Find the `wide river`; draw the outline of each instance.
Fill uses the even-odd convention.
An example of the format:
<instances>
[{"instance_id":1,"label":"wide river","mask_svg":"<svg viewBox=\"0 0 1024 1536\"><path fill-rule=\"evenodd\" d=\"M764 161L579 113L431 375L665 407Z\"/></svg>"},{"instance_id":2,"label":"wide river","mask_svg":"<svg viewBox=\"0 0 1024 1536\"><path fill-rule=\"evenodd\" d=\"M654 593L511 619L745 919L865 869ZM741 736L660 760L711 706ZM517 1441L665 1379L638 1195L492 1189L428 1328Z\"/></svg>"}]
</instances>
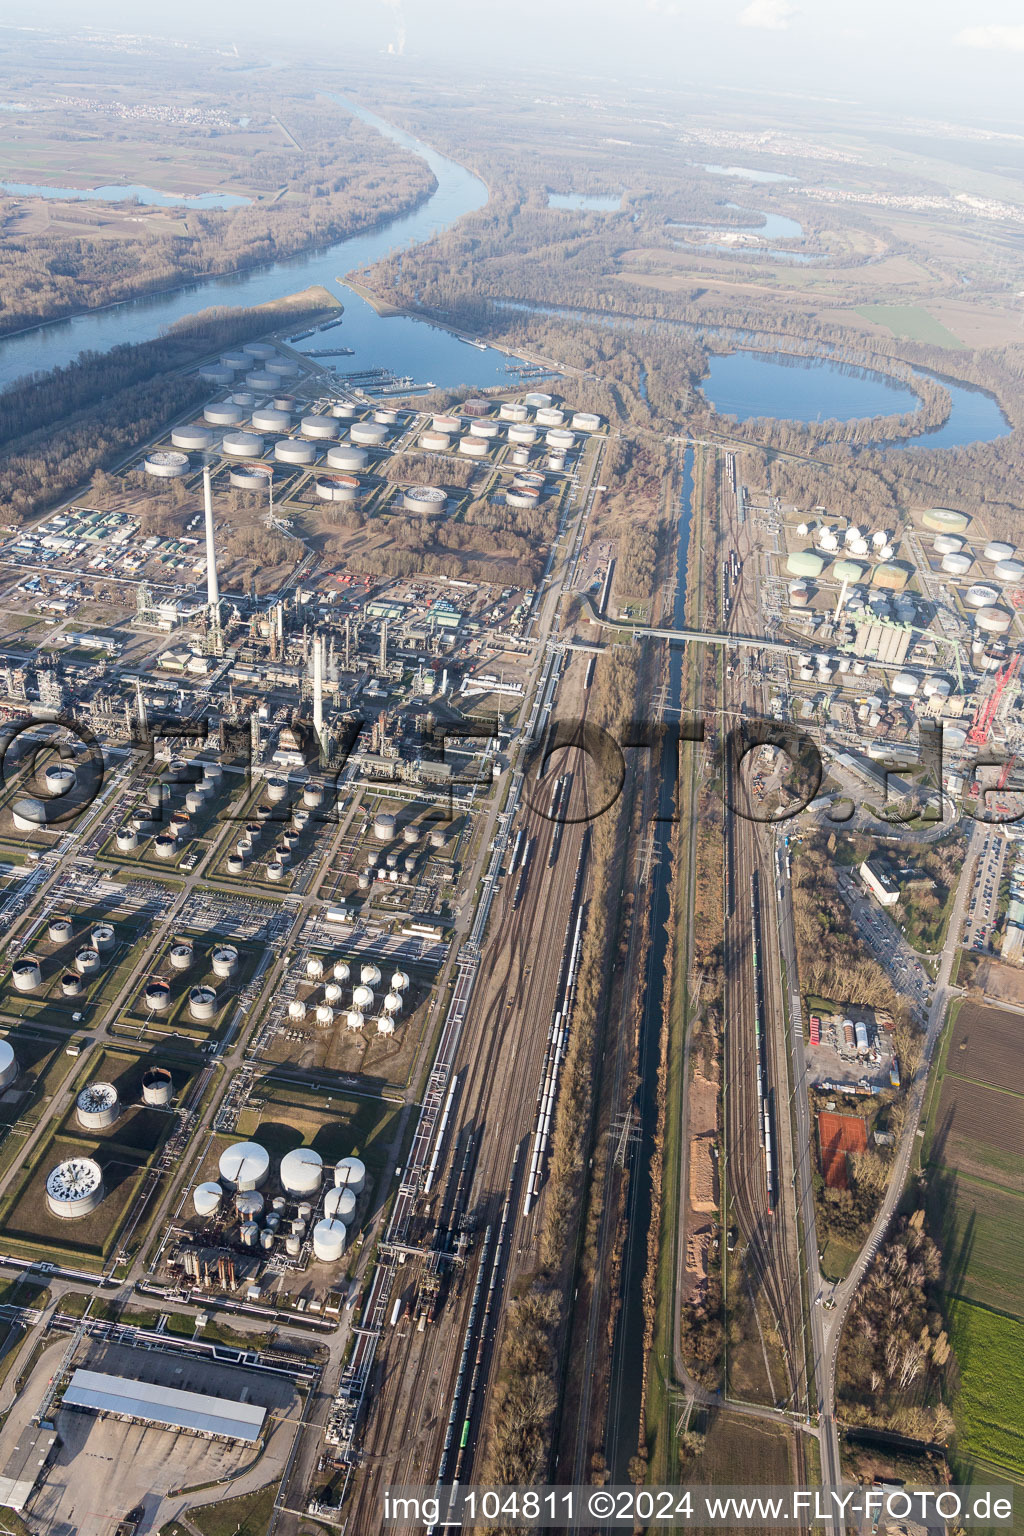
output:
<instances>
[{"instance_id":1,"label":"wide river","mask_svg":"<svg viewBox=\"0 0 1024 1536\"><path fill-rule=\"evenodd\" d=\"M505 354L493 348L476 349L435 324L406 317L383 317L342 282L345 275L427 240L487 203L486 185L465 168L346 98L334 97L338 104L429 165L438 183L434 194L415 211L331 246L238 275L209 278L178 289L50 323L0 341L0 390L30 372L45 372L74 360L83 350L106 351L120 343L152 340L176 320L209 306L246 307L277 299L317 284L340 296L345 306L344 324L328 336L353 349L354 357L337 359L339 373L377 367L443 388L509 383ZM703 390L719 411L742 420L758 416L789 420L848 419L912 408L914 396L874 372L844 367L824 357L795 360L756 350L744 350L712 358ZM944 426L913 441L922 447L951 447L1003 436L1010 428L993 395L944 382L952 395L953 412ZM563 196L560 203L587 205L588 198ZM316 336L302 344L311 350L326 342ZM511 303L509 309L545 308ZM793 231L772 230L779 238Z\"/></svg>"}]
</instances>

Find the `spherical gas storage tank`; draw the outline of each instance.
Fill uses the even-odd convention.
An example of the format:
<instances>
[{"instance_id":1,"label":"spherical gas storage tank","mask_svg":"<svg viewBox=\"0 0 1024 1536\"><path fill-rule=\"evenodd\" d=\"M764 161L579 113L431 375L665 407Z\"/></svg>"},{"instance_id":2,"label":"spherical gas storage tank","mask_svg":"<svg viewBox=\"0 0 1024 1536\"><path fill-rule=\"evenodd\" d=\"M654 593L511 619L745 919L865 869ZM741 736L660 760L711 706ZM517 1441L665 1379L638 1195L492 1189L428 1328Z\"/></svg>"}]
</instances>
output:
<instances>
[{"instance_id":1,"label":"spherical gas storage tank","mask_svg":"<svg viewBox=\"0 0 1024 1536\"><path fill-rule=\"evenodd\" d=\"M946 573L961 576L966 574L971 568L972 560L969 555L961 553L950 553L942 557L941 564L942 571Z\"/></svg>"},{"instance_id":2,"label":"spherical gas storage tank","mask_svg":"<svg viewBox=\"0 0 1024 1536\"><path fill-rule=\"evenodd\" d=\"M332 981L325 984L324 993L324 997L325 1003L334 1006L338 1005L342 1000L343 992L341 983Z\"/></svg>"},{"instance_id":3,"label":"spherical gas storage tank","mask_svg":"<svg viewBox=\"0 0 1024 1536\"><path fill-rule=\"evenodd\" d=\"M337 439L341 429L338 419L330 415L310 414L301 418L300 429L304 436L318 440L324 440Z\"/></svg>"},{"instance_id":4,"label":"spherical gas storage tank","mask_svg":"<svg viewBox=\"0 0 1024 1536\"><path fill-rule=\"evenodd\" d=\"M158 1107L167 1107L173 1100L173 1079L171 1071L165 1067L157 1065L147 1068L142 1077L142 1097L145 1104Z\"/></svg>"},{"instance_id":5,"label":"spherical gas storage tank","mask_svg":"<svg viewBox=\"0 0 1024 1536\"><path fill-rule=\"evenodd\" d=\"M421 516L432 517L443 514L447 506L447 495L442 489L429 486L407 488L403 495L403 503L405 510Z\"/></svg>"},{"instance_id":6,"label":"spherical gas storage tank","mask_svg":"<svg viewBox=\"0 0 1024 1536\"><path fill-rule=\"evenodd\" d=\"M328 1028L333 1025L335 1017L334 1009L326 1002L322 1002L316 1006L315 1013L316 1024L320 1027L324 1028Z\"/></svg>"},{"instance_id":7,"label":"spherical gas storage tank","mask_svg":"<svg viewBox=\"0 0 1024 1536\"><path fill-rule=\"evenodd\" d=\"M188 451L205 451L212 447L214 440L214 434L208 427L200 424L182 425L173 429L171 435L172 445L176 448Z\"/></svg>"},{"instance_id":8,"label":"spherical gas storage tank","mask_svg":"<svg viewBox=\"0 0 1024 1536\"><path fill-rule=\"evenodd\" d=\"M341 1221L326 1219L317 1222L313 1229L312 1239L314 1259L319 1262L330 1263L339 1261L343 1257L348 1235L346 1226Z\"/></svg>"},{"instance_id":9,"label":"spherical gas storage tank","mask_svg":"<svg viewBox=\"0 0 1024 1536\"><path fill-rule=\"evenodd\" d=\"M349 964L345 960L340 960L335 962L332 969L332 973L335 980L341 982L349 981L351 971Z\"/></svg>"},{"instance_id":10,"label":"spherical gas storage tank","mask_svg":"<svg viewBox=\"0 0 1024 1536\"><path fill-rule=\"evenodd\" d=\"M209 1181L197 1185L193 1191L193 1204L196 1215L200 1217L208 1217L216 1213L220 1206L223 1198L223 1190L218 1183Z\"/></svg>"},{"instance_id":11,"label":"spherical gas storage tank","mask_svg":"<svg viewBox=\"0 0 1024 1536\"><path fill-rule=\"evenodd\" d=\"M16 1080L20 1072L14 1050L7 1040L3 1038L0 1042L0 1091L10 1087Z\"/></svg>"},{"instance_id":12,"label":"spherical gas storage tank","mask_svg":"<svg viewBox=\"0 0 1024 1536\"><path fill-rule=\"evenodd\" d=\"M331 1188L325 1196L324 1205L324 1213L325 1217L342 1221L347 1226L354 1220L357 1206L357 1198L350 1188L344 1186Z\"/></svg>"},{"instance_id":13,"label":"spherical gas storage tank","mask_svg":"<svg viewBox=\"0 0 1024 1536\"><path fill-rule=\"evenodd\" d=\"M346 1029L353 1031L362 1029L365 1022L365 1016L359 1009L351 1009L346 1012L345 1017Z\"/></svg>"},{"instance_id":14,"label":"spherical gas storage tank","mask_svg":"<svg viewBox=\"0 0 1024 1536\"><path fill-rule=\"evenodd\" d=\"M978 610L975 616L976 627L987 634L1004 634L1010 629L1012 622L1012 615L1008 610L995 606L990 606Z\"/></svg>"},{"instance_id":15,"label":"spherical gas storage tank","mask_svg":"<svg viewBox=\"0 0 1024 1536\"><path fill-rule=\"evenodd\" d=\"M381 980L381 972L378 966L372 963L367 963L362 965L360 972L360 980L363 985L374 987L380 984Z\"/></svg>"},{"instance_id":16,"label":"spherical gas storage tank","mask_svg":"<svg viewBox=\"0 0 1024 1536\"><path fill-rule=\"evenodd\" d=\"M218 1166L220 1180L228 1190L242 1192L258 1189L265 1183L270 1171L270 1158L266 1149L256 1142L244 1141L232 1145L222 1153Z\"/></svg>"},{"instance_id":17,"label":"spherical gas storage tank","mask_svg":"<svg viewBox=\"0 0 1024 1536\"><path fill-rule=\"evenodd\" d=\"M832 572L834 580L856 583L861 581L865 572L865 567L855 561L847 559L842 559L835 562Z\"/></svg>"},{"instance_id":18,"label":"spherical gas storage tank","mask_svg":"<svg viewBox=\"0 0 1024 1536\"><path fill-rule=\"evenodd\" d=\"M399 993L403 993L410 987L410 979L407 973L397 969L393 974L391 980L391 990Z\"/></svg>"},{"instance_id":19,"label":"spherical gas storage tank","mask_svg":"<svg viewBox=\"0 0 1024 1536\"><path fill-rule=\"evenodd\" d=\"M217 993L212 987L202 986L196 986L189 990L189 1011L192 1018L198 1021L209 1021L214 1018L217 1010Z\"/></svg>"},{"instance_id":20,"label":"spherical gas storage tank","mask_svg":"<svg viewBox=\"0 0 1024 1536\"><path fill-rule=\"evenodd\" d=\"M475 437L465 436L460 439L458 446L459 453L472 458L485 458L488 451L488 444L485 440Z\"/></svg>"},{"instance_id":21,"label":"spherical gas storage tank","mask_svg":"<svg viewBox=\"0 0 1024 1536\"><path fill-rule=\"evenodd\" d=\"M61 1219L70 1220L79 1219L89 1214L99 1206L105 1194L102 1170L96 1161L87 1157L73 1157L62 1162L52 1169L46 1180L46 1202L51 1213Z\"/></svg>"},{"instance_id":22,"label":"spherical gas storage tank","mask_svg":"<svg viewBox=\"0 0 1024 1536\"><path fill-rule=\"evenodd\" d=\"M383 1003L383 1011L387 1014L394 1015L400 1012L402 1007L402 998L400 994L396 992L390 992L386 994Z\"/></svg>"},{"instance_id":23,"label":"spherical gas storage tank","mask_svg":"<svg viewBox=\"0 0 1024 1536\"><path fill-rule=\"evenodd\" d=\"M316 1193L321 1185L323 1174L323 1164L320 1155L310 1147L299 1147L283 1155L280 1165L280 1179L281 1187L289 1197L296 1199Z\"/></svg>"},{"instance_id":24,"label":"spherical gas storage tank","mask_svg":"<svg viewBox=\"0 0 1024 1536\"><path fill-rule=\"evenodd\" d=\"M352 503L358 500L361 494L361 485L357 478L350 474L332 474L330 475L317 475L315 482L315 491L318 498L324 501L336 503Z\"/></svg>"},{"instance_id":25,"label":"spherical gas storage tank","mask_svg":"<svg viewBox=\"0 0 1024 1536\"><path fill-rule=\"evenodd\" d=\"M88 1085L79 1092L76 1099L76 1114L79 1125L86 1130L102 1129L113 1125L119 1116L120 1108L117 1091L113 1084L105 1081L98 1081Z\"/></svg>"},{"instance_id":26,"label":"spherical gas storage tank","mask_svg":"<svg viewBox=\"0 0 1024 1536\"><path fill-rule=\"evenodd\" d=\"M209 422L211 427L237 427L240 422L245 420L245 412L240 405L234 405L230 400L221 400L215 405L208 405L203 412L204 419Z\"/></svg>"},{"instance_id":27,"label":"spherical gas storage tank","mask_svg":"<svg viewBox=\"0 0 1024 1536\"><path fill-rule=\"evenodd\" d=\"M179 478L187 474L190 468L190 461L187 454L177 450L155 450L146 457L143 466L148 475L158 478Z\"/></svg>"},{"instance_id":28,"label":"spherical gas storage tank","mask_svg":"<svg viewBox=\"0 0 1024 1536\"><path fill-rule=\"evenodd\" d=\"M300 466L315 463L317 456L317 450L314 443L295 438L282 438L275 444L274 453L275 458L278 462Z\"/></svg>"},{"instance_id":29,"label":"spherical gas storage tank","mask_svg":"<svg viewBox=\"0 0 1024 1536\"><path fill-rule=\"evenodd\" d=\"M960 537L948 534L940 534L933 541L933 551L941 556L962 552L964 541Z\"/></svg>"},{"instance_id":30,"label":"spherical gas storage tank","mask_svg":"<svg viewBox=\"0 0 1024 1536\"><path fill-rule=\"evenodd\" d=\"M971 518L962 512L944 508L930 508L922 514L921 521L923 526L933 532L959 534L965 533L970 524Z\"/></svg>"},{"instance_id":31,"label":"spherical gas storage tank","mask_svg":"<svg viewBox=\"0 0 1024 1536\"><path fill-rule=\"evenodd\" d=\"M998 580L1010 582L1017 582L1024 578L1024 562L1014 558L1006 558L997 562L994 567L994 575Z\"/></svg>"},{"instance_id":32,"label":"spherical gas storage tank","mask_svg":"<svg viewBox=\"0 0 1024 1536\"><path fill-rule=\"evenodd\" d=\"M395 1027L394 1017L390 1014L382 1013L377 1019L377 1031L379 1035L386 1036L393 1035Z\"/></svg>"},{"instance_id":33,"label":"spherical gas storage tank","mask_svg":"<svg viewBox=\"0 0 1024 1536\"><path fill-rule=\"evenodd\" d=\"M812 551L798 551L789 555L786 562L787 573L794 576L806 578L815 578L820 576L825 566L825 562L821 556Z\"/></svg>"},{"instance_id":34,"label":"spherical gas storage tank","mask_svg":"<svg viewBox=\"0 0 1024 1536\"><path fill-rule=\"evenodd\" d=\"M353 996L353 1004L355 1009L365 1014L371 1010L374 1002L374 995L372 989L364 984L354 987Z\"/></svg>"},{"instance_id":35,"label":"spherical gas storage tank","mask_svg":"<svg viewBox=\"0 0 1024 1536\"><path fill-rule=\"evenodd\" d=\"M969 607L977 609L993 605L998 601L1000 594L998 587L985 583L975 583L962 595L964 604Z\"/></svg>"},{"instance_id":36,"label":"spherical gas storage tank","mask_svg":"<svg viewBox=\"0 0 1024 1536\"><path fill-rule=\"evenodd\" d=\"M359 445L379 447L386 441L388 434L388 428L380 423L368 421L353 422L349 435L352 442Z\"/></svg>"},{"instance_id":37,"label":"spherical gas storage tank","mask_svg":"<svg viewBox=\"0 0 1024 1536\"><path fill-rule=\"evenodd\" d=\"M366 1170L365 1165L358 1157L350 1156L340 1159L335 1168L334 1177L334 1185L339 1188L344 1187L350 1189L353 1194L357 1196L362 1193L366 1182Z\"/></svg>"},{"instance_id":38,"label":"spherical gas storage tank","mask_svg":"<svg viewBox=\"0 0 1024 1536\"><path fill-rule=\"evenodd\" d=\"M251 420L253 428L261 432L287 432L291 425L291 416L289 412L277 410L271 407L264 407L253 412Z\"/></svg>"},{"instance_id":39,"label":"spherical gas storage tank","mask_svg":"<svg viewBox=\"0 0 1024 1536\"><path fill-rule=\"evenodd\" d=\"M221 445L223 454L228 457L245 458L257 458L262 455L264 448L264 438L259 434L241 431L225 433Z\"/></svg>"}]
</instances>

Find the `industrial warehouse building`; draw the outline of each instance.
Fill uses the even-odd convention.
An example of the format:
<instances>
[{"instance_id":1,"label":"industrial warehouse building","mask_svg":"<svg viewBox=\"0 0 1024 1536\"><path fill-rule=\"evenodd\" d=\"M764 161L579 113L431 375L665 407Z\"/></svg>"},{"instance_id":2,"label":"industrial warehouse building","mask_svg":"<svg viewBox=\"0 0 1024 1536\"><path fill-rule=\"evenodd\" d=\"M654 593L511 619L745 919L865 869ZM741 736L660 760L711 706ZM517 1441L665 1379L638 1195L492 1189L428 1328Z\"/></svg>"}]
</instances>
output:
<instances>
[{"instance_id":1,"label":"industrial warehouse building","mask_svg":"<svg viewBox=\"0 0 1024 1536\"><path fill-rule=\"evenodd\" d=\"M883 907L891 907L896 905L901 897L898 884L884 864L874 858L869 858L860 864L860 872L864 883Z\"/></svg>"},{"instance_id":2,"label":"industrial warehouse building","mask_svg":"<svg viewBox=\"0 0 1024 1536\"><path fill-rule=\"evenodd\" d=\"M79 1368L75 1370L63 1397L64 1408L78 1408L138 1421L169 1429L190 1431L203 1436L225 1438L253 1443L259 1439L267 1409L257 1405Z\"/></svg>"}]
</instances>

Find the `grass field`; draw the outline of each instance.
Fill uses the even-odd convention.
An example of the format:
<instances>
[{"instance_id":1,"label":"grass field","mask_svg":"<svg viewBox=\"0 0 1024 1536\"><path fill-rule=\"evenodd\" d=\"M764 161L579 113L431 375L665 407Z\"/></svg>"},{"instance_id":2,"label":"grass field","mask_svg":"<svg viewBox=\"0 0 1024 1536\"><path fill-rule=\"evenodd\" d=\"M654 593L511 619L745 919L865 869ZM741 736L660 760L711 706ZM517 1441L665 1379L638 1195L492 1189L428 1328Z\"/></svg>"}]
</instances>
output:
<instances>
[{"instance_id":1,"label":"grass field","mask_svg":"<svg viewBox=\"0 0 1024 1536\"><path fill-rule=\"evenodd\" d=\"M929 1161L977 1178L998 1182L1017 1194L1024 1194L1024 1097L1019 1092L1005 1091L962 1079L947 1071L943 1082L928 1152Z\"/></svg>"},{"instance_id":2,"label":"grass field","mask_svg":"<svg viewBox=\"0 0 1024 1536\"><path fill-rule=\"evenodd\" d=\"M1024 1380L1019 1369L1024 1353L1024 1324L967 1302L958 1302L951 1308L952 1339L960 1367L962 1382L957 1406L961 1446L966 1456L976 1455L1011 1472L1024 1473Z\"/></svg>"},{"instance_id":3,"label":"grass field","mask_svg":"<svg viewBox=\"0 0 1024 1536\"><path fill-rule=\"evenodd\" d=\"M949 1189L934 1187L929 1207L929 1224L944 1253L950 1293L1024 1318L1024 1290L1020 1284L1024 1271L1024 1200L997 1187L959 1178L951 1199Z\"/></svg>"},{"instance_id":4,"label":"grass field","mask_svg":"<svg viewBox=\"0 0 1024 1536\"><path fill-rule=\"evenodd\" d=\"M867 304L857 306L856 312L866 319L886 327L895 337L932 344L952 350L962 350L965 344L922 306L909 305Z\"/></svg>"}]
</instances>

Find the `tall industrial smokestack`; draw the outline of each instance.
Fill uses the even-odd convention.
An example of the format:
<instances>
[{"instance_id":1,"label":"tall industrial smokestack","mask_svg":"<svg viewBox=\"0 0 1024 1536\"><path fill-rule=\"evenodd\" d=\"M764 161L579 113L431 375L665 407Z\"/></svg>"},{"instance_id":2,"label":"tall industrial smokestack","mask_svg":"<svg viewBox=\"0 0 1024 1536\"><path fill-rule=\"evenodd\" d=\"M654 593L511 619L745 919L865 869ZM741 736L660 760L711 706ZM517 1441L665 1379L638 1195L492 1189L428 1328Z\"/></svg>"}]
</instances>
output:
<instances>
[{"instance_id":1,"label":"tall industrial smokestack","mask_svg":"<svg viewBox=\"0 0 1024 1536\"><path fill-rule=\"evenodd\" d=\"M323 639L319 633L314 633L313 638L313 724L318 746L323 748Z\"/></svg>"},{"instance_id":2,"label":"tall industrial smokestack","mask_svg":"<svg viewBox=\"0 0 1024 1536\"><path fill-rule=\"evenodd\" d=\"M211 610L217 611L220 602L215 549L211 474L208 464L203 470L206 554L208 599Z\"/></svg>"}]
</instances>

